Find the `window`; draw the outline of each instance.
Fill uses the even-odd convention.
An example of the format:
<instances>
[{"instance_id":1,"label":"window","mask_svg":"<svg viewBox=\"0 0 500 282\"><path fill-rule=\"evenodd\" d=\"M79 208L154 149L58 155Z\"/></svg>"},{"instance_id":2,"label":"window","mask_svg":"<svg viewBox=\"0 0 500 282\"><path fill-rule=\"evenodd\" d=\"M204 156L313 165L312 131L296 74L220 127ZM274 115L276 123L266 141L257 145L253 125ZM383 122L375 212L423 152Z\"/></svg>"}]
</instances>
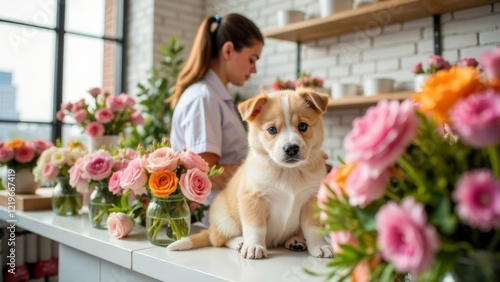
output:
<instances>
[{"instance_id":1,"label":"window","mask_svg":"<svg viewBox=\"0 0 500 282\"><path fill-rule=\"evenodd\" d=\"M64 125L54 118L61 102L72 101L87 97L87 90L94 87L101 87L113 93L122 92L124 69L122 65L123 59L125 0L88 0L84 1L74 0L0 0L0 39L0 58L0 141L6 141L17 137L29 140L38 137L53 141L60 137L64 144L70 139L79 138L86 142L82 137L81 129L69 123Z\"/></svg>"}]
</instances>

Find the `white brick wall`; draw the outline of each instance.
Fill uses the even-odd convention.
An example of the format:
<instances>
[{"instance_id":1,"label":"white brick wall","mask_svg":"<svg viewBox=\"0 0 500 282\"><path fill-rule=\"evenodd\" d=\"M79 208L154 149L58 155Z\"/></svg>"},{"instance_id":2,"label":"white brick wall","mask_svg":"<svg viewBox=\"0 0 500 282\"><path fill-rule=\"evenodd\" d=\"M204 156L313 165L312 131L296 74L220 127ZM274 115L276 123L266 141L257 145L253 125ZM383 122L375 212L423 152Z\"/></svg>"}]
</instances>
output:
<instances>
[{"instance_id":1,"label":"white brick wall","mask_svg":"<svg viewBox=\"0 0 500 282\"><path fill-rule=\"evenodd\" d=\"M355 28L352 33L323 39L302 45L301 50L302 70L324 78L327 87L336 81L360 83L365 77L378 76L390 77L396 79L396 89L401 90L412 89L413 75L409 69L417 62L426 63L429 55L433 53L433 24L432 17L428 17L387 26L380 25L389 14L380 13L368 19L365 24ZM146 1L131 1L129 35L134 38L133 43L129 43L128 58L128 85L135 89L135 80L144 78L144 66L156 64L162 59L159 44L168 44L171 35L177 35L188 52L199 23L205 15L224 14L231 12L241 13L250 18L264 31L276 27L276 11L280 9L297 9L306 12L306 18L318 17L318 0L255 0L251 1L237 0L148 0ZM443 56L452 63L465 57L476 57L482 52L500 45L500 3L441 15ZM230 87L245 97L250 97L259 91L259 87L268 86L277 75L287 80L295 77L297 50L296 43L266 38L264 48L257 66L257 73L242 88ZM330 156L329 163L338 164L337 157L344 154L342 147L343 138L351 128L352 120L363 114L366 108L356 108L347 110L329 109L324 117L325 137L324 149ZM151 11L147 6L155 6Z\"/></svg>"}]
</instances>

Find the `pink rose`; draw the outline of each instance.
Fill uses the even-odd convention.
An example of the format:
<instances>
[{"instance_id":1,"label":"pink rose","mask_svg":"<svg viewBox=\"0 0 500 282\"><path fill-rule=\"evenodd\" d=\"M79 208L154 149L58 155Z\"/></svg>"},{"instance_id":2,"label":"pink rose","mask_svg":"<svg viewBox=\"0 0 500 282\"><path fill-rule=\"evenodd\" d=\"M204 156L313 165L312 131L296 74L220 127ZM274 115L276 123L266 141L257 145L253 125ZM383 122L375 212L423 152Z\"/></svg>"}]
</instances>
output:
<instances>
[{"instance_id":1,"label":"pink rose","mask_svg":"<svg viewBox=\"0 0 500 282\"><path fill-rule=\"evenodd\" d=\"M346 180L346 187L347 193L349 197L349 203L354 206L359 206L363 208L375 200L376 200L383 196L389 183L389 177L387 172L382 172L379 176L375 177L371 176L368 169L361 165L357 165L351 172Z\"/></svg>"},{"instance_id":2,"label":"pink rose","mask_svg":"<svg viewBox=\"0 0 500 282\"><path fill-rule=\"evenodd\" d=\"M14 150L10 148L7 148L3 147L1 148L0 149L0 162L6 162L11 161L14 157Z\"/></svg>"},{"instance_id":3,"label":"pink rose","mask_svg":"<svg viewBox=\"0 0 500 282\"><path fill-rule=\"evenodd\" d=\"M115 117L112 111L106 108L100 108L102 109L98 109L95 113L95 117L98 122L105 124L111 121Z\"/></svg>"},{"instance_id":4,"label":"pink rose","mask_svg":"<svg viewBox=\"0 0 500 282\"><path fill-rule=\"evenodd\" d=\"M111 110L113 112L119 112L123 111L126 105L125 104L123 100L118 96L113 95L109 95L106 99L106 104L107 108Z\"/></svg>"},{"instance_id":5,"label":"pink rose","mask_svg":"<svg viewBox=\"0 0 500 282\"><path fill-rule=\"evenodd\" d=\"M120 184L120 179L123 173L123 170L117 170L119 171L115 171L111 176L108 183L108 187L109 191L113 193L115 195L120 195L122 191Z\"/></svg>"},{"instance_id":6,"label":"pink rose","mask_svg":"<svg viewBox=\"0 0 500 282\"><path fill-rule=\"evenodd\" d=\"M394 264L396 271L403 273L410 272L415 274L419 274L432 266L435 257L435 253L439 250L439 240L437 232L434 226L427 224L427 216L423 205L417 203L411 198L404 198L400 205L392 201L389 202L380 208L375 217L376 221L377 237L377 241L384 259Z\"/></svg>"},{"instance_id":7,"label":"pink rose","mask_svg":"<svg viewBox=\"0 0 500 282\"><path fill-rule=\"evenodd\" d=\"M477 67L478 63L476 59L474 58L463 58L459 60L457 64L460 67Z\"/></svg>"},{"instance_id":8,"label":"pink rose","mask_svg":"<svg viewBox=\"0 0 500 282\"><path fill-rule=\"evenodd\" d=\"M122 93L118 96L119 98L125 106L125 108L132 109L135 105L136 104L135 100L125 93Z\"/></svg>"},{"instance_id":9,"label":"pink rose","mask_svg":"<svg viewBox=\"0 0 500 282\"><path fill-rule=\"evenodd\" d=\"M139 111L134 111L130 117L130 122L134 125L143 125L144 123L144 119L142 113Z\"/></svg>"},{"instance_id":10,"label":"pink rose","mask_svg":"<svg viewBox=\"0 0 500 282\"><path fill-rule=\"evenodd\" d=\"M64 120L65 114L63 110L58 110L56 114L56 116L57 120L61 120L62 122L63 118Z\"/></svg>"},{"instance_id":11,"label":"pink rose","mask_svg":"<svg viewBox=\"0 0 500 282\"><path fill-rule=\"evenodd\" d=\"M81 169L82 167L85 163L84 157L82 158L77 159L76 163L70 168L68 172L70 177L69 182L72 187L76 187L77 191L83 194L85 194L88 190L88 188L90 180L82 177L82 173Z\"/></svg>"},{"instance_id":12,"label":"pink rose","mask_svg":"<svg viewBox=\"0 0 500 282\"><path fill-rule=\"evenodd\" d=\"M347 244L352 245L357 245L358 243L354 235L353 234L347 231L333 231L329 233L330 239L330 243L334 252L335 253L339 253L341 250L340 244L341 245Z\"/></svg>"},{"instance_id":13,"label":"pink rose","mask_svg":"<svg viewBox=\"0 0 500 282\"><path fill-rule=\"evenodd\" d=\"M134 220L125 213L117 212L113 212L108 216L107 220L108 232L111 237L119 239L124 237L128 235L133 229L135 224Z\"/></svg>"},{"instance_id":14,"label":"pink rose","mask_svg":"<svg viewBox=\"0 0 500 282\"><path fill-rule=\"evenodd\" d=\"M485 92L471 95L457 102L455 106L450 111L450 117L454 131L460 136L463 142L477 148L500 144L500 93L490 90Z\"/></svg>"},{"instance_id":15,"label":"pink rose","mask_svg":"<svg viewBox=\"0 0 500 282\"><path fill-rule=\"evenodd\" d=\"M120 179L120 186L125 190L129 190L127 189L133 190L136 195L142 194L146 192L145 185L149 179L145 173L141 164L142 163L141 156L129 162L123 173Z\"/></svg>"},{"instance_id":16,"label":"pink rose","mask_svg":"<svg viewBox=\"0 0 500 282\"><path fill-rule=\"evenodd\" d=\"M20 163L27 163L33 160L35 156L35 151L32 145L26 143L16 150L14 159Z\"/></svg>"},{"instance_id":17,"label":"pink rose","mask_svg":"<svg viewBox=\"0 0 500 282\"><path fill-rule=\"evenodd\" d=\"M478 228L485 232L500 227L500 179L495 177L489 169L477 169L466 173L461 176L458 181L452 195L453 199L457 203L456 208L458 216L470 225Z\"/></svg>"},{"instance_id":18,"label":"pink rose","mask_svg":"<svg viewBox=\"0 0 500 282\"><path fill-rule=\"evenodd\" d=\"M49 181L54 181L59 172L59 170L55 164L49 162L45 164L42 169L42 176Z\"/></svg>"},{"instance_id":19,"label":"pink rose","mask_svg":"<svg viewBox=\"0 0 500 282\"><path fill-rule=\"evenodd\" d=\"M205 202L206 198L211 192L212 184L207 175L197 168L188 169L186 173L181 175L179 183L181 188L181 190L187 199L200 203Z\"/></svg>"},{"instance_id":20,"label":"pink rose","mask_svg":"<svg viewBox=\"0 0 500 282\"><path fill-rule=\"evenodd\" d=\"M424 73L422 63L418 62L420 63L415 64L412 68L412 72L416 74L420 74Z\"/></svg>"},{"instance_id":21,"label":"pink rose","mask_svg":"<svg viewBox=\"0 0 500 282\"><path fill-rule=\"evenodd\" d=\"M197 168L201 170L204 173L208 173L210 170L208 163L199 155L188 149L183 151L182 151L180 155L180 163L187 169Z\"/></svg>"},{"instance_id":22,"label":"pink rose","mask_svg":"<svg viewBox=\"0 0 500 282\"><path fill-rule=\"evenodd\" d=\"M104 133L104 128L102 124L98 122L90 122L86 127L85 131L87 135L91 138L96 138L102 136Z\"/></svg>"},{"instance_id":23,"label":"pink rose","mask_svg":"<svg viewBox=\"0 0 500 282\"><path fill-rule=\"evenodd\" d=\"M353 122L353 128L346 136L344 140L344 148L346 152L345 158L346 162L351 163L358 162L366 164L369 169L372 177L377 177L395 163L396 161L405 150L417 133L417 128L419 121L415 113L414 107L409 99L401 102L394 100L382 100L375 106L369 108L366 112L364 116L356 118Z\"/></svg>"},{"instance_id":24,"label":"pink rose","mask_svg":"<svg viewBox=\"0 0 500 282\"><path fill-rule=\"evenodd\" d=\"M101 92L101 89L96 87L93 87L95 88L90 88L92 89L88 90L88 93L92 95L93 97L97 97Z\"/></svg>"},{"instance_id":25,"label":"pink rose","mask_svg":"<svg viewBox=\"0 0 500 282\"><path fill-rule=\"evenodd\" d=\"M36 154L40 154L44 151L50 147L54 146L55 145L51 142L38 138L34 139L33 139L31 143L32 144Z\"/></svg>"},{"instance_id":26,"label":"pink rose","mask_svg":"<svg viewBox=\"0 0 500 282\"><path fill-rule=\"evenodd\" d=\"M338 168L332 168L329 172L324 178L321 183L318 191L317 196L318 205L321 210L320 215L320 219L323 220L327 219L328 216L324 210L329 199L333 198L337 198L342 199L342 190L339 186L335 181L337 175L339 170Z\"/></svg>"},{"instance_id":27,"label":"pink rose","mask_svg":"<svg viewBox=\"0 0 500 282\"><path fill-rule=\"evenodd\" d=\"M110 176L113 165L113 159L110 153L102 149L100 149L86 156L85 155L86 162L82 168L84 169L84 177L92 179L97 181L102 180Z\"/></svg>"},{"instance_id":28,"label":"pink rose","mask_svg":"<svg viewBox=\"0 0 500 282\"><path fill-rule=\"evenodd\" d=\"M436 70L442 69L445 64L445 60L439 55L430 55L428 61L428 63L430 67L435 69Z\"/></svg>"},{"instance_id":29,"label":"pink rose","mask_svg":"<svg viewBox=\"0 0 500 282\"><path fill-rule=\"evenodd\" d=\"M490 80L500 80L500 48L497 47L497 48L492 51L482 53L479 59L479 63L481 64L484 69L485 72Z\"/></svg>"},{"instance_id":30,"label":"pink rose","mask_svg":"<svg viewBox=\"0 0 500 282\"><path fill-rule=\"evenodd\" d=\"M86 110L84 109L79 109L73 113L73 118L75 119L76 123L80 124L87 119L88 114Z\"/></svg>"},{"instance_id":31,"label":"pink rose","mask_svg":"<svg viewBox=\"0 0 500 282\"><path fill-rule=\"evenodd\" d=\"M148 172L152 173L158 171L174 171L178 165L179 159L179 153L174 151L171 147L164 147L156 150L148 155L144 160L144 166Z\"/></svg>"}]
</instances>

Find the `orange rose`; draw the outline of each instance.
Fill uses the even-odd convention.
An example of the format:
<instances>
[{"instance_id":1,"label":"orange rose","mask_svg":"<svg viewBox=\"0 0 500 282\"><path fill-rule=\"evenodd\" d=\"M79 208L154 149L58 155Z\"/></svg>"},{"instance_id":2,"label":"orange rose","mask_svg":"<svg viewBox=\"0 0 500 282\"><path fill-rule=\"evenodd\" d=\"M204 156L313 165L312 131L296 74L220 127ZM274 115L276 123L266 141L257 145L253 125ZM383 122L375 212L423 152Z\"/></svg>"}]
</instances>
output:
<instances>
[{"instance_id":1,"label":"orange rose","mask_svg":"<svg viewBox=\"0 0 500 282\"><path fill-rule=\"evenodd\" d=\"M458 67L454 67L448 70L441 70L428 78L422 88L422 92L417 93L413 97L414 101L419 102L422 111L432 113L439 124L448 123L448 113L458 100L476 92L482 91L484 87L480 80L480 73L477 69L469 67L462 68Z\"/></svg>"},{"instance_id":2,"label":"orange rose","mask_svg":"<svg viewBox=\"0 0 500 282\"><path fill-rule=\"evenodd\" d=\"M25 142L24 140L20 138L17 138L5 143L4 147L6 148L17 149L21 147L25 144Z\"/></svg>"},{"instance_id":3,"label":"orange rose","mask_svg":"<svg viewBox=\"0 0 500 282\"><path fill-rule=\"evenodd\" d=\"M165 197L171 194L176 190L179 180L176 175L174 171L156 171L158 172L153 172L150 176L148 184L153 194L158 197Z\"/></svg>"},{"instance_id":4,"label":"orange rose","mask_svg":"<svg viewBox=\"0 0 500 282\"><path fill-rule=\"evenodd\" d=\"M356 163L351 163L353 164L345 164L340 166L338 170L338 172L334 180L342 190L344 194L348 195L346 187L346 181L349 175L356 165Z\"/></svg>"}]
</instances>

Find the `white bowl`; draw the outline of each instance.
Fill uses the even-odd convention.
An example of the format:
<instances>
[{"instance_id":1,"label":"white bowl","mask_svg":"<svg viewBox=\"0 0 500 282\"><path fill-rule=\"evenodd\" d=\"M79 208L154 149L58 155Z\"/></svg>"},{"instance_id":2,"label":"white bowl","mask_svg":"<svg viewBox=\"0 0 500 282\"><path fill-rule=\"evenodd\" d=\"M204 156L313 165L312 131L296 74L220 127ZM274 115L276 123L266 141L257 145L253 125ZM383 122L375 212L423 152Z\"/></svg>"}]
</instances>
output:
<instances>
[{"instance_id":1,"label":"white bowl","mask_svg":"<svg viewBox=\"0 0 500 282\"><path fill-rule=\"evenodd\" d=\"M331 97L335 99L341 98L343 97L347 97L359 95L361 91L361 86L357 84L349 83L343 83L337 82L333 84L331 93Z\"/></svg>"},{"instance_id":2,"label":"white bowl","mask_svg":"<svg viewBox=\"0 0 500 282\"><path fill-rule=\"evenodd\" d=\"M386 78L366 78L363 83L363 92L364 96L372 96L383 93L388 93L393 92L394 83L395 81L394 79Z\"/></svg>"},{"instance_id":3,"label":"white bowl","mask_svg":"<svg viewBox=\"0 0 500 282\"><path fill-rule=\"evenodd\" d=\"M305 13L301 11L295 10L278 10L277 13L277 25L280 27L293 23L303 21L305 18Z\"/></svg>"},{"instance_id":4,"label":"white bowl","mask_svg":"<svg viewBox=\"0 0 500 282\"><path fill-rule=\"evenodd\" d=\"M353 5L353 0L319 0L320 13L321 17L326 17L334 13L335 13L347 10L352 9Z\"/></svg>"}]
</instances>

